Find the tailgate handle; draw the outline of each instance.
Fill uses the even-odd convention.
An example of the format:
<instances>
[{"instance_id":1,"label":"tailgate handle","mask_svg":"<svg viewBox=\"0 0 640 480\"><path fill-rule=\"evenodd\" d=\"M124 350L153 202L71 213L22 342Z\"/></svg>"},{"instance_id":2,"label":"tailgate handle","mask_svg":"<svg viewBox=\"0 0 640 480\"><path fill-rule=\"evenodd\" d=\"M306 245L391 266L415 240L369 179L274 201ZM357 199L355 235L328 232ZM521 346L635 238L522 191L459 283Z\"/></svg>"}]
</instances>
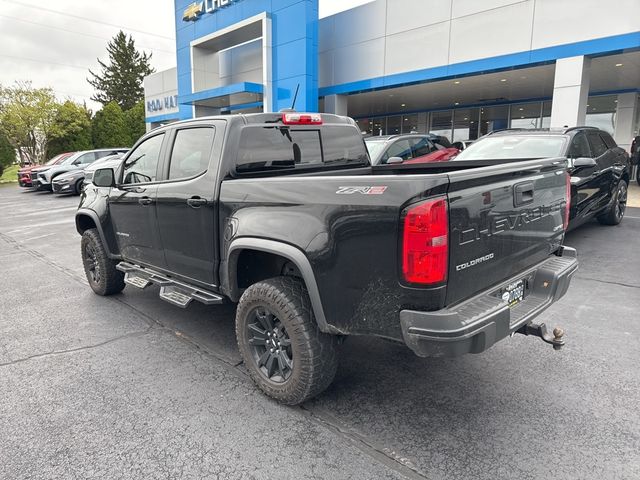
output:
<instances>
[{"instance_id":1,"label":"tailgate handle","mask_svg":"<svg viewBox=\"0 0 640 480\"><path fill-rule=\"evenodd\" d=\"M514 206L519 206L528 204L534 202L534 186L533 182L525 182L514 186Z\"/></svg>"}]
</instances>

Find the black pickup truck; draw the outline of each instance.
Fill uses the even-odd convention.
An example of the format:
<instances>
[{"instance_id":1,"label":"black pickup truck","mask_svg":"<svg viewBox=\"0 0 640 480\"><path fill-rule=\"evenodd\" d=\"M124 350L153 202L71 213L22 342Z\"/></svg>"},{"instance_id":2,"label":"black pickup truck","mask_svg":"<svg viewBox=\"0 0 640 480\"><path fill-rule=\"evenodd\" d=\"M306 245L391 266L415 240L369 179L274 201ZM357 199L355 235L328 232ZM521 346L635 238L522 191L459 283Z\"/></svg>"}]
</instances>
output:
<instances>
[{"instance_id":1,"label":"black pickup truck","mask_svg":"<svg viewBox=\"0 0 640 480\"><path fill-rule=\"evenodd\" d=\"M514 332L535 335L559 348L564 344L560 328L551 333L531 320L565 294L577 265L575 250L562 246L568 215L566 161L562 158L510 162L482 161L372 167L362 137L353 119L331 115L288 112L202 118L168 125L146 134L124 158L118 169L97 169L82 196L76 219L84 267L90 285L97 294L108 295L122 291L126 284L142 288L156 283L163 299L183 308L194 300L209 304L237 302L236 331L239 350L253 379L265 393L286 404L298 404L326 389L335 375L339 345L347 335L373 335L403 342L419 356L451 356L481 352Z\"/></svg>"}]
</instances>

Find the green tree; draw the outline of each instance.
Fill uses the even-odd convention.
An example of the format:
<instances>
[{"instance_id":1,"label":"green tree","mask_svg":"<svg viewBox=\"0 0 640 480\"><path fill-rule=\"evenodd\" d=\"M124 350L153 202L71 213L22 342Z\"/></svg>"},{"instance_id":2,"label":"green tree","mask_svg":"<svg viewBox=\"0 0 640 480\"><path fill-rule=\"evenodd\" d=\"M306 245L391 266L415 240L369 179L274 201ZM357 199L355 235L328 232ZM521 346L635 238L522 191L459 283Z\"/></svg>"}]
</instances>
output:
<instances>
[{"instance_id":1,"label":"green tree","mask_svg":"<svg viewBox=\"0 0 640 480\"><path fill-rule=\"evenodd\" d=\"M126 123L125 116L120 106L115 102L110 102L97 112L92 123L92 131L93 143L95 148L112 148L129 146L131 139Z\"/></svg>"},{"instance_id":2,"label":"green tree","mask_svg":"<svg viewBox=\"0 0 640 480\"><path fill-rule=\"evenodd\" d=\"M6 137L14 148L18 151L23 162L28 159L41 164L46 158L48 144L57 132L57 125L55 121L59 105L51 89L45 88L34 89L29 82L18 82L12 87L0 88L0 130Z\"/></svg>"},{"instance_id":3,"label":"green tree","mask_svg":"<svg viewBox=\"0 0 640 480\"><path fill-rule=\"evenodd\" d=\"M140 53L136 48L133 38L120 31L107 45L107 51L109 58L108 64L98 59L101 69L100 74L89 70L91 77L87 80L97 92L91 99L105 105L115 100L124 111L131 109L145 97L142 84L144 77L155 71L150 65L152 54Z\"/></svg>"},{"instance_id":4,"label":"green tree","mask_svg":"<svg viewBox=\"0 0 640 480\"><path fill-rule=\"evenodd\" d=\"M91 149L93 145L91 133L91 112L87 109L85 105L80 105L69 100L61 104L57 112L56 121L57 127L52 139L49 144L48 153L49 158L61 153L68 152Z\"/></svg>"},{"instance_id":5,"label":"green tree","mask_svg":"<svg viewBox=\"0 0 640 480\"><path fill-rule=\"evenodd\" d=\"M16 159L16 151L4 134L0 133L0 177L5 169L14 163Z\"/></svg>"},{"instance_id":6,"label":"green tree","mask_svg":"<svg viewBox=\"0 0 640 480\"><path fill-rule=\"evenodd\" d=\"M133 145L140 137L146 133L145 113L144 102L139 102L132 108L124 112L127 127L130 137L130 145Z\"/></svg>"}]
</instances>

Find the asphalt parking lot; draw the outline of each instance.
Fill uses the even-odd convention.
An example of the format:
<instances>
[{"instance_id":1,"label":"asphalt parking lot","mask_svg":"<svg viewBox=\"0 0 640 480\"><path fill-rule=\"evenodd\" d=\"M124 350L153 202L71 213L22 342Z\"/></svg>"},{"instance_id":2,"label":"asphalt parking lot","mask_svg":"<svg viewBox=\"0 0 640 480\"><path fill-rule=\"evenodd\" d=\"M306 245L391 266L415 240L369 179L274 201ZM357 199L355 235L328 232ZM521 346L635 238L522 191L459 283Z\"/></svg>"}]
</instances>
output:
<instances>
[{"instance_id":1,"label":"asphalt parking lot","mask_svg":"<svg viewBox=\"0 0 640 480\"><path fill-rule=\"evenodd\" d=\"M261 395L244 372L235 343L232 306L207 307L196 303L184 311L159 300L155 286L142 291L128 286L122 294L107 299L94 295L84 280L73 217L78 198L25 191L11 184L0 189L0 478L307 478L640 479L640 211L631 207L620 227L604 227L594 222L569 233L565 243L578 249L581 265L567 295L539 319L565 328L567 345L560 353L533 337L515 336L478 355L452 359L419 359L403 346L376 339L351 338L345 343L337 379L325 394L299 408L284 407Z\"/></svg>"}]
</instances>

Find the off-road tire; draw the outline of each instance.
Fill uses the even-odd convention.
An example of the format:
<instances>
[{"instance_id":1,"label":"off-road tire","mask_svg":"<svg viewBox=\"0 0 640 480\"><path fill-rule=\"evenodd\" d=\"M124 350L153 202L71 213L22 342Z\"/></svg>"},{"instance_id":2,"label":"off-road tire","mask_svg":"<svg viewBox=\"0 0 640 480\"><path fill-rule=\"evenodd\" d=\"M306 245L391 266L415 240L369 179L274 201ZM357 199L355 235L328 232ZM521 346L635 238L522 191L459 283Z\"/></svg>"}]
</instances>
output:
<instances>
[{"instance_id":1,"label":"off-road tire","mask_svg":"<svg viewBox=\"0 0 640 480\"><path fill-rule=\"evenodd\" d=\"M84 270L90 286L96 294L104 296L112 295L120 292L125 288L124 273L116 269L117 262L110 259L103 245L98 231L95 228L84 231L81 241L81 252ZM92 266L96 269L92 272ZM97 270L98 275L94 274Z\"/></svg>"},{"instance_id":2,"label":"off-road tire","mask_svg":"<svg viewBox=\"0 0 640 480\"><path fill-rule=\"evenodd\" d=\"M297 405L323 392L332 382L336 374L338 363L338 337L321 332L315 320L307 290L303 282L298 278L281 276L262 281L250 286L243 294L238 305L236 316L236 334L239 350L251 377L258 387L266 394L284 404ZM261 370L249 340L249 326L255 317L255 311L265 309L276 318L285 329L291 344L292 364L290 375L285 381L274 382Z\"/></svg>"},{"instance_id":3,"label":"off-road tire","mask_svg":"<svg viewBox=\"0 0 640 480\"><path fill-rule=\"evenodd\" d=\"M621 180L616 187L613 200L608 209L602 214L597 217L599 222L604 225L618 225L622 220L625 214L628 191L628 185L625 180Z\"/></svg>"}]
</instances>

